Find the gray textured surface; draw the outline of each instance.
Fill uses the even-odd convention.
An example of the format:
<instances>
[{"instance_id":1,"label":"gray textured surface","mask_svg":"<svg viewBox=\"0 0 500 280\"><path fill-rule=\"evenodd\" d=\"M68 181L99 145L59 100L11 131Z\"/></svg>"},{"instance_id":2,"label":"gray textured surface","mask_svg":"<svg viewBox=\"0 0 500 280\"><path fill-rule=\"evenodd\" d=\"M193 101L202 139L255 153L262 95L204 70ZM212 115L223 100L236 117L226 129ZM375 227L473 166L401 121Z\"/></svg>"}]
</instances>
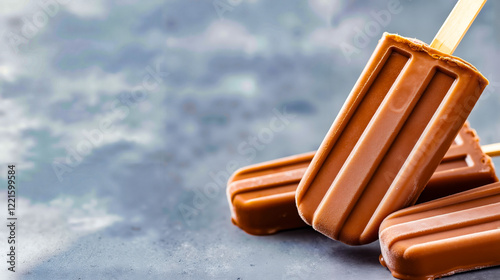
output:
<instances>
[{"instance_id":1,"label":"gray textured surface","mask_svg":"<svg viewBox=\"0 0 500 280\"><path fill-rule=\"evenodd\" d=\"M400 1L401 11L377 29L373 14L388 9L388 1L230 1L234 6L224 6L221 1L102 1L72 1L53 10L45 23L15 48L11 35L23 36L23 31L44 9L27 1L7 0L0 4L2 40L0 58L0 176L5 179L6 162L16 162L20 173L18 207L18 279L391 279L390 273L378 264L378 243L352 248L330 240L309 229L296 230L265 237L250 236L231 224L223 181L229 161L239 166L316 149L341 106L384 30L430 42L456 1ZM500 41L499 2L489 1L455 53L472 63L492 82L469 117L484 144L500 141ZM341 45L355 45L356 31L372 24L373 35L349 58L342 54ZM284 129L267 138L274 110L294 114ZM453 276L449 279L499 279L500 269L495 268ZM114 128L89 144L84 131L96 131L103 120L108 120ZM146 93L127 105L131 91L141 89ZM64 164L66 172L57 177L53 167L54 163ZM0 257L2 279L16 279L5 273L5 262ZM87 152L71 159L72 167L65 161L76 150ZM249 143L260 135L265 140L252 149ZM148 71L158 67L163 74L152 78ZM5 220L5 201L1 201L0 219ZM6 243L1 239L0 256L5 256ZM0 236L7 236L6 228L1 226Z\"/></svg>"}]
</instances>

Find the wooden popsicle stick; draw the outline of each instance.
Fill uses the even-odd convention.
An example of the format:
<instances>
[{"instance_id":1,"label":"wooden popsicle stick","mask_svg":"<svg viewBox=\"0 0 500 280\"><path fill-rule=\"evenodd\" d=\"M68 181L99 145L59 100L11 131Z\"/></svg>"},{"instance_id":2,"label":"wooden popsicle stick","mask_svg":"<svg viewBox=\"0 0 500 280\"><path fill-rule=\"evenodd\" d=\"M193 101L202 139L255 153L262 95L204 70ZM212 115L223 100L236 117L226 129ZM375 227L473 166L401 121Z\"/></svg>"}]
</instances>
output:
<instances>
[{"instance_id":1,"label":"wooden popsicle stick","mask_svg":"<svg viewBox=\"0 0 500 280\"><path fill-rule=\"evenodd\" d=\"M500 156L500 143L494 143L496 144L492 144L481 146L481 148L485 154L492 157L499 156Z\"/></svg>"},{"instance_id":2,"label":"wooden popsicle stick","mask_svg":"<svg viewBox=\"0 0 500 280\"><path fill-rule=\"evenodd\" d=\"M438 32L432 42L430 46L444 53L452 55L455 50L472 23L486 2L488 0L459 0Z\"/></svg>"}]
</instances>

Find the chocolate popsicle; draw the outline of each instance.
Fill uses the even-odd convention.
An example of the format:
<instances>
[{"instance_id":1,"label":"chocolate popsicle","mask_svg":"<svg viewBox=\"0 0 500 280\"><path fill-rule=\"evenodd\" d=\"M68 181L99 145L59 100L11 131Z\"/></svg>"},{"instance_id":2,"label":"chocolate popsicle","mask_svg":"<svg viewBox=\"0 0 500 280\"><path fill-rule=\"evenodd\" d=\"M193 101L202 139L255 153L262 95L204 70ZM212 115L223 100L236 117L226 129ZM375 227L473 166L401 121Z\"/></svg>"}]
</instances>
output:
<instances>
[{"instance_id":1,"label":"chocolate popsicle","mask_svg":"<svg viewBox=\"0 0 500 280\"><path fill-rule=\"evenodd\" d=\"M366 244L376 240L380 224L387 215L404 207L414 204L444 156L488 82L486 78L467 62L451 55L455 47L451 44L439 50L415 39L410 39L385 32L376 49L314 157L297 189L296 200L298 211L305 222L330 238L352 245ZM454 30L461 28L464 34L480 9L481 5L472 18L466 14L462 17L470 22L465 28L461 21L449 27ZM464 12L470 12L469 2L461 0L451 15L460 4L466 5ZM434 44L441 41L436 38ZM449 17L444 27L448 25ZM461 37L454 44L458 44Z\"/></svg>"},{"instance_id":2,"label":"chocolate popsicle","mask_svg":"<svg viewBox=\"0 0 500 280\"><path fill-rule=\"evenodd\" d=\"M227 193L232 215L232 222L248 233L256 235L263 235L272 234L278 231L302 227L306 225L299 216L295 204L295 191L307 167L316 152L310 152L243 167L236 171L228 181ZM431 178L421 195L418 203L428 199L441 197L498 181L492 161L481 149L476 132L466 122L462 128L434 174ZM500 148L488 150L494 155Z\"/></svg>"},{"instance_id":3,"label":"chocolate popsicle","mask_svg":"<svg viewBox=\"0 0 500 280\"><path fill-rule=\"evenodd\" d=\"M500 146L496 150L492 148L484 149L479 144L479 138L475 130L471 128L467 122L466 122L455 139L452 145L439 165L417 200L417 204L443 197L498 181L495 171L493 163L490 156L496 156L498 151L500 151Z\"/></svg>"},{"instance_id":4,"label":"chocolate popsicle","mask_svg":"<svg viewBox=\"0 0 500 280\"><path fill-rule=\"evenodd\" d=\"M233 223L249 234L258 235L265 235L272 234L278 231L302 227L306 225L298 214L295 202L295 192L299 182L301 179L315 152L310 152L265 162L245 167L239 169L229 178L227 186L227 196L231 212L231 219Z\"/></svg>"},{"instance_id":5,"label":"chocolate popsicle","mask_svg":"<svg viewBox=\"0 0 500 280\"><path fill-rule=\"evenodd\" d=\"M388 267L394 277L402 279L433 279L460 272L492 266L500 265L500 183L491 184L411 207L398 211L388 216L380 226L380 243L382 255L380 259L381 264Z\"/></svg>"}]
</instances>

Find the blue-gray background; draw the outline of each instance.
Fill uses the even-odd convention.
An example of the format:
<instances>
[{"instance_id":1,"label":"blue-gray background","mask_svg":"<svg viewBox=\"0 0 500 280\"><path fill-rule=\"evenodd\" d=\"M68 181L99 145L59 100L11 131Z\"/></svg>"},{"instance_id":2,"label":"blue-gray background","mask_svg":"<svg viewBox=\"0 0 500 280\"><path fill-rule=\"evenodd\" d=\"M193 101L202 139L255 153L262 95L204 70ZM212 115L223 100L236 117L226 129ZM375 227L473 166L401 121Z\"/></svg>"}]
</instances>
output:
<instances>
[{"instance_id":1,"label":"blue-gray background","mask_svg":"<svg viewBox=\"0 0 500 280\"><path fill-rule=\"evenodd\" d=\"M430 42L456 1L320 1L240 1L236 0L196 1L77 0L60 2L5 0L0 3L1 42L0 47L0 177L5 180L7 163L16 163L19 175L17 206L18 223L17 274L6 273L5 257L0 257L2 279L361 279L391 279L390 273L378 264L378 243L352 248L327 239L309 229L296 230L265 237L250 236L231 224L224 183L228 162L240 166L316 149L351 89L384 30ZM500 46L500 3L489 0L455 53L475 65L491 82L470 116L470 122L480 135L482 145L500 141ZM486 270L458 275L453 279L483 279L500 277L500 269ZM272 131L269 122L284 110L288 113L284 130ZM6 219L6 199L1 199L0 220ZM7 243L5 237L0 242L0 256L6 256ZM1 226L0 236L7 236L7 228ZM4 182L1 188L6 198Z\"/></svg>"}]
</instances>

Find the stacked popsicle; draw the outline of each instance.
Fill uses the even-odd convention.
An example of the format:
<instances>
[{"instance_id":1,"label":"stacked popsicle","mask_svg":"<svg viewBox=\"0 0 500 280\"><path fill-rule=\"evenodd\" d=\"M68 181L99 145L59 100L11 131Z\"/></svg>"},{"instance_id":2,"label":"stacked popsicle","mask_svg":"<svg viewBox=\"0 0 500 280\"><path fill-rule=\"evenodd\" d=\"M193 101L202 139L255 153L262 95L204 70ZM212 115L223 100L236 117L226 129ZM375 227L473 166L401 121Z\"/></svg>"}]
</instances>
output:
<instances>
[{"instance_id":1,"label":"stacked popsicle","mask_svg":"<svg viewBox=\"0 0 500 280\"><path fill-rule=\"evenodd\" d=\"M418 40L385 33L322 143L317 151L239 169L229 180L227 195L230 203L233 223L252 234L270 234L280 230L309 225L326 236L350 245L360 245L370 243L380 237L384 265L389 268L395 277L406 279L430 279L461 271L500 264L500 207L500 186L490 159L480 148L476 134L465 121L488 82L474 66L451 54L487 0L460 0L430 46ZM417 202L431 201L409 208ZM463 194L454 194L466 190Z\"/></svg>"},{"instance_id":2,"label":"stacked popsicle","mask_svg":"<svg viewBox=\"0 0 500 280\"><path fill-rule=\"evenodd\" d=\"M306 226L297 211L295 200L295 193L301 179L314 156L315 152L309 152L245 167L238 170L232 175L228 182L227 194L231 210L233 223L248 233L256 235L263 235L272 234L282 230L298 228ZM475 131L469 127L469 123L465 123L422 193L416 203L420 203L491 183L498 182L493 163L488 155L494 155L494 151L483 151L479 144L479 139Z\"/></svg>"}]
</instances>

